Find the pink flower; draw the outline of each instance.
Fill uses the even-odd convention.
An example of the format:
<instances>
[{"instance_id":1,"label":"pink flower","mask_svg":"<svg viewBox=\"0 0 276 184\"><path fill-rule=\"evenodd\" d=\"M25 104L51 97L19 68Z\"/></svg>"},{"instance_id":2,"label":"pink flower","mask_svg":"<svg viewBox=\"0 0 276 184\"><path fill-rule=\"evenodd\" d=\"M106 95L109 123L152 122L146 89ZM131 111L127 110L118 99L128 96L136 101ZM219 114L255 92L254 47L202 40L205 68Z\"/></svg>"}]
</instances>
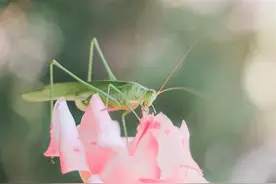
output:
<instances>
[{"instance_id":1,"label":"pink flower","mask_svg":"<svg viewBox=\"0 0 276 184\"><path fill-rule=\"evenodd\" d=\"M63 174L74 171L78 171L83 181L90 183L121 184L163 183L170 183L174 182L183 183L208 183L204 178L201 170L191 155L189 145L189 132L184 120L180 128L176 127L172 123L164 114L160 113L156 116L152 115L144 114L138 127L136 137L130 142L128 150L125 144L125 140L120 134L120 128L118 122L112 120L107 111L102 111L105 107L103 103L98 95L93 95L90 101L90 103L83 116L80 125L76 126L75 122L68 108L64 98L59 99L56 103L54 107L50 133L51 137L50 144L44 155L48 157L60 157L61 171Z\"/></svg>"}]
</instances>

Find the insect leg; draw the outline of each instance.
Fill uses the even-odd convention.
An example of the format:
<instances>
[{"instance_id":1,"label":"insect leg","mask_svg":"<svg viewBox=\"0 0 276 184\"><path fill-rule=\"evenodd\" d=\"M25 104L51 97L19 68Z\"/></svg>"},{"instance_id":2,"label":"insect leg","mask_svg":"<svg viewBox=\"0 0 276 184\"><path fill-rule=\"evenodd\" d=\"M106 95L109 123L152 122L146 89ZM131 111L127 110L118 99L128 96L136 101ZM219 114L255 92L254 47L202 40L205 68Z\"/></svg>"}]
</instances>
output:
<instances>
[{"instance_id":1,"label":"insect leg","mask_svg":"<svg viewBox=\"0 0 276 184\"><path fill-rule=\"evenodd\" d=\"M110 94L110 91L111 87L109 83L108 87L108 91L107 92L108 96L107 96L105 104L105 105L106 110L108 106L108 102Z\"/></svg>"},{"instance_id":2,"label":"insect leg","mask_svg":"<svg viewBox=\"0 0 276 184\"><path fill-rule=\"evenodd\" d=\"M94 43L93 39L94 40L93 38L90 44L89 54L88 69L88 74L87 81L90 82L91 82L92 78L92 73L93 59L94 44Z\"/></svg>"},{"instance_id":3,"label":"insect leg","mask_svg":"<svg viewBox=\"0 0 276 184\"><path fill-rule=\"evenodd\" d=\"M50 70L49 68L50 72L50 119L52 123L53 120L53 76L54 78L53 73L53 66L51 62L50 64ZM53 159L52 157L51 160L52 164L56 164L55 163Z\"/></svg>"},{"instance_id":4,"label":"insect leg","mask_svg":"<svg viewBox=\"0 0 276 184\"><path fill-rule=\"evenodd\" d=\"M104 56L102 51L96 38L93 38L91 42L90 51L89 62L88 73L89 77L88 75L88 82L89 80L91 81L92 68L93 58L93 51L95 45L96 50L97 50L100 57L107 72L110 80L117 80L115 76L109 66Z\"/></svg>"},{"instance_id":5,"label":"insect leg","mask_svg":"<svg viewBox=\"0 0 276 184\"><path fill-rule=\"evenodd\" d=\"M127 146L128 144L128 137L126 124L125 120L125 116L128 114L132 111L134 114L138 119L140 122L140 118L139 117L133 109L133 108L127 105L127 107L131 110L125 111L122 115L122 120L124 132L124 134L126 138ZM110 89L112 89L114 90L123 96L124 94L117 88L112 84L109 84L108 87L108 95L110 91ZM106 104L108 104L108 98L107 96L107 100Z\"/></svg>"},{"instance_id":6,"label":"insect leg","mask_svg":"<svg viewBox=\"0 0 276 184\"><path fill-rule=\"evenodd\" d=\"M125 95L116 87L112 84L109 84L108 87L108 91L110 91L111 87L113 89L117 92L123 96ZM139 116L137 114L134 110L133 108L128 105L127 106L134 114L137 118L139 120L140 120ZM112 97L110 95L107 96Z\"/></svg>"},{"instance_id":7,"label":"insect leg","mask_svg":"<svg viewBox=\"0 0 276 184\"><path fill-rule=\"evenodd\" d=\"M54 65L50 64L50 114L51 122L53 117L53 111L52 113L53 109L53 66Z\"/></svg>"},{"instance_id":8,"label":"insect leg","mask_svg":"<svg viewBox=\"0 0 276 184\"><path fill-rule=\"evenodd\" d=\"M156 110L154 106L152 105L151 105L155 114L156 114Z\"/></svg>"},{"instance_id":9,"label":"insect leg","mask_svg":"<svg viewBox=\"0 0 276 184\"><path fill-rule=\"evenodd\" d=\"M126 137L126 144L128 148L128 137L126 125L125 118L125 116L131 112L131 110L123 112L122 117L122 121L124 129L125 139Z\"/></svg>"},{"instance_id":10,"label":"insect leg","mask_svg":"<svg viewBox=\"0 0 276 184\"><path fill-rule=\"evenodd\" d=\"M108 95L107 93L93 86L86 82L81 79L65 68L55 60L52 60L50 64L50 73L53 74L53 65L57 66L60 69L66 73L79 82L87 87L87 88L96 93L100 93L98 94L103 95L107 97ZM51 80L50 89L50 96L54 95L53 94L53 75L51 75L50 80ZM113 97L109 96L109 98L110 98L114 101L119 104L119 102L115 99ZM51 104L53 104L53 98L51 98Z\"/></svg>"}]
</instances>

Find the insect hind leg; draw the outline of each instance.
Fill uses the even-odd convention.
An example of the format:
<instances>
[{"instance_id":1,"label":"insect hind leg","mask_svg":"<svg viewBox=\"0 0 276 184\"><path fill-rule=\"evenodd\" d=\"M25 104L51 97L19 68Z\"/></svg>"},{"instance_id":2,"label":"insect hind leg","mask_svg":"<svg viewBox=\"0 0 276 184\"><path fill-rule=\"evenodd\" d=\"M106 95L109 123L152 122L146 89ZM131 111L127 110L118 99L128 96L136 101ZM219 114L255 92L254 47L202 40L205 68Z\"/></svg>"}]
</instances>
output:
<instances>
[{"instance_id":1,"label":"insect hind leg","mask_svg":"<svg viewBox=\"0 0 276 184\"><path fill-rule=\"evenodd\" d=\"M96 38L93 38L90 45L89 61L88 66L88 76L87 81L90 82L91 82L92 72L93 59L94 47L94 45L96 49L106 70L108 74L110 80L115 80L115 81L117 80L115 76L109 66L104 56L102 51Z\"/></svg>"},{"instance_id":2,"label":"insect hind leg","mask_svg":"<svg viewBox=\"0 0 276 184\"><path fill-rule=\"evenodd\" d=\"M54 78L53 73L53 65L51 61L50 66L50 114L51 122L53 117L53 111L52 113L53 109L53 76Z\"/></svg>"},{"instance_id":3,"label":"insect hind leg","mask_svg":"<svg viewBox=\"0 0 276 184\"><path fill-rule=\"evenodd\" d=\"M53 114L53 111L52 113L53 105L53 95L54 91L53 86L53 79L54 77L53 72L53 68L54 64L56 66L63 71L75 79L79 82L82 83L87 86L91 87L91 85L90 85L72 73L65 68L61 65L55 60L52 60L50 63L50 115L52 120L53 116L52 118Z\"/></svg>"},{"instance_id":4,"label":"insect hind leg","mask_svg":"<svg viewBox=\"0 0 276 184\"><path fill-rule=\"evenodd\" d=\"M53 71L53 67L54 65L66 73L77 81L82 84L95 93L98 93L103 95L107 97L108 96L109 96L108 94L92 85L86 82L81 79L65 68L55 60L52 60L50 64L50 88L51 106L51 111L52 113L53 101ZM108 98L110 98L117 103L120 103L117 100L111 97ZM52 114L51 115L52 117Z\"/></svg>"}]
</instances>

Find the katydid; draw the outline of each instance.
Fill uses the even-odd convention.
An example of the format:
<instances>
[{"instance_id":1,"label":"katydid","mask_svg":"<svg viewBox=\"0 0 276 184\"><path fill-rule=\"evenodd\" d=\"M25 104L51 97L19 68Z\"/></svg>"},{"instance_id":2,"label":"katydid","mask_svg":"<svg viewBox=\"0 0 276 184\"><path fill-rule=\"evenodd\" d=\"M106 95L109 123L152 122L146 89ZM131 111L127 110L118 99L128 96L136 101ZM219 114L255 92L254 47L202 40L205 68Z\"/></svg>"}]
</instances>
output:
<instances>
[{"instance_id":1,"label":"katydid","mask_svg":"<svg viewBox=\"0 0 276 184\"><path fill-rule=\"evenodd\" d=\"M88 66L88 75L87 82L81 79L65 68L55 60L50 61L50 84L42 88L23 94L22 96L25 101L38 102L50 101L50 105L51 119L52 117L52 113L53 101L63 97L68 101L75 101L76 105L80 110L84 111L88 105L90 99L93 94L98 93L101 99L105 102L106 108L105 110L112 111L117 111L121 110L124 111L122 115L122 120L125 137L128 138L125 120L125 116L132 111L139 120L138 116L134 110L140 105L144 111L149 111L150 106L155 110L152 103L153 103L159 94L171 90L185 90L195 94L198 94L194 90L183 87L178 87L163 89L168 80L180 65L191 50L192 50L193 46L191 46L179 62L161 87L158 91L145 87L135 82L117 80L110 68L105 58L96 38L93 38L91 42ZM91 80L92 73L93 55L94 47L95 47L108 74L110 80ZM75 82L54 83L53 78L53 66L55 66L69 75L77 81Z\"/></svg>"}]
</instances>

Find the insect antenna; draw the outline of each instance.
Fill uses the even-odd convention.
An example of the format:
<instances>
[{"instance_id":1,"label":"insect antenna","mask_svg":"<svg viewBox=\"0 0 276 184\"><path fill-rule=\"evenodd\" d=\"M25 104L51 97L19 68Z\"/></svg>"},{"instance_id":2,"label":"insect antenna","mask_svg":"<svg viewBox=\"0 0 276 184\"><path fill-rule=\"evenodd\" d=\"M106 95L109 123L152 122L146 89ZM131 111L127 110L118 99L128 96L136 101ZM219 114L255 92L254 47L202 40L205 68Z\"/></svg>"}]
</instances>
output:
<instances>
[{"instance_id":1,"label":"insect antenna","mask_svg":"<svg viewBox=\"0 0 276 184\"><path fill-rule=\"evenodd\" d=\"M189 48L180 60L175 67L171 72L163 84L160 88L157 93L160 94L160 93L166 84L172 76L183 62L188 55L193 49L196 45L198 43L199 39L197 39L192 46L189 47Z\"/></svg>"},{"instance_id":2,"label":"insect antenna","mask_svg":"<svg viewBox=\"0 0 276 184\"><path fill-rule=\"evenodd\" d=\"M159 94L169 91L181 90L186 91L190 93L203 99L204 99L203 95L197 91L193 89L185 87L173 87L169 88L159 91Z\"/></svg>"}]
</instances>

